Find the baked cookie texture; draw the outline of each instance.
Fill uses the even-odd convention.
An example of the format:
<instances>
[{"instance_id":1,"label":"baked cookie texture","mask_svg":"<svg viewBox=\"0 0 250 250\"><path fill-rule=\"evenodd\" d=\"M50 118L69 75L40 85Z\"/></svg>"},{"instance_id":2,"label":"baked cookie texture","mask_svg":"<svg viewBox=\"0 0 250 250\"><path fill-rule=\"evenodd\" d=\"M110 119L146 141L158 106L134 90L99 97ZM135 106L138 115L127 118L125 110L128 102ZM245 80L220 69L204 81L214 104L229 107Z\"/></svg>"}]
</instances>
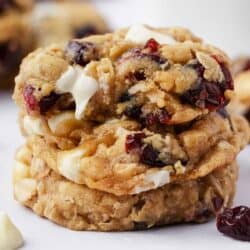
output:
<instances>
[{"instance_id":1,"label":"baked cookie texture","mask_svg":"<svg viewBox=\"0 0 250 250\"><path fill-rule=\"evenodd\" d=\"M250 58L248 57L240 57L233 62L232 70L233 70L234 79L235 91L235 95L232 101L229 106L229 110L233 112L243 114L248 120L250 123Z\"/></svg>"},{"instance_id":2,"label":"baked cookie texture","mask_svg":"<svg viewBox=\"0 0 250 250\"><path fill-rule=\"evenodd\" d=\"M226 107L233 93L233 81L230 70L230 60L224 52L210 45L206 44L186 29L180 28L157 29L144 25L137 25L111 33L70 40L67 44L56 44L34 51L23 60L16 83L13 97L19 108L19 122L21 130L26 139L26 144L17 154L17 165L14 169L14 186L16 199L25 205L31 207L35 212L71 229L82 230L127 230L179 222L204 221L215 213L212 203L215 197L208 194L210 192L217 195L217 188L221 190L218 203L222 206L230 206L233 197L237 169L235 161L238 154L249 141L250 133L247 121L240 115L228 113ZM207 212L208 216L205 220L202 215ZM29 155L23 159L20 155Z\"/></svg>"},{"instance_id":3,"label":"baked cookie texture","mask_svg":"<svg viewBox=\"0 0 250 250\"><path fill-rule=\"evenodd\" d=\"M234 116L226 118L216 113L211 113L204 118L195 122L187 129L178 133L173 133L167 132L163 135L159 133L154 133L146 129L142 129L139 124L131 121L115 121L95 127L93 131L79 138L73 137L78 141L83 141L80 144L70 149L59 149L61 143L57 144L57 138L52 135L33 134L28 137L27 142L31 149L34 156L40 158L57 173L78 184L84 184L92 189L96 189L118 195L134 194L149 190L154 189L177 180L185 180L196 179L207 175L215 169L230 164L236 157L238 153L247 143L249 139L249 128L247 122L242 118L238 116ZM27 133L33 132L25 123ZM26 117L24 119L27 124Z\"/></svg>"},{"instance_id":4,"label":"baked cookie texture","mask_svg":"<svg viewBox=\"0 0 250 250\"><path fill-rule=\"evenodd\" d=\"M35 6L31 15L31 21L33 29L34 35L36 38L36 47L41 47L49 45L52 43L62 43L67 41L72 38L81 38L89 35L98 34L102 34L108 31L108 27L104 20L101 16L92 5L78 1L39 1Z\"/></svg>"},{"instance_id":5,"label":"baked cookie texture","mask_svg":"<svg viewBox=\"0 0 250 250\"><path fill-rule=\"evenodd\" d=\"M217 211L223 206L230 206L234 196L238 170L236 163L232 161L231 165L222 167L215 170L205 177L199 178L195 180L188 180L166 185L164 187L134 195L126 196L116 196L108 193L90 189L84 185L75 184L67 180L53 171L40 159L32 156L32 152L27 146L23 146L17 153L13 177L15 198L24 205L31 208L38 215L45 217L58 224L74 230L84 230L113 231L146 229L151 227L175 223L188 222L204 222L212 218Z\"/></svg>"},{"instance_id":6,"label":"baked cookie texture","mask_svg":"<svg viewBox=\"0 0 250 250\"><path fill-rule=\"evenodd\" d=\"M86 120L94 122L102 122L112 117L119 117L123 115L129 118L136 119L148 126L180 124L194 120L213 111L221 109L228 103L230 94L233 88L233 83L229 69L229 60L225 54L218 49L204 43L186 30L181 28L174 28L159 30L152 29L145 26L134 26L129 29L121 30L112 34L93 36L83 39L70 41L67 46L56 45L35 51L28 56L22 63L20 72L17 78L14 98L19 106L35 117L47 117L58 113L62 110L74 109L77 120ZM160 43L150 37L157 37ZM80 84L81 80L87 84Z\"/></svg>"},{"instance_id":7,"label":"baked cookie texture","mask_svg":"<svg viewBox=\"0 0 250 250\"><path fill-rule=\"evenodd\" d=\"M1 1L0 6L0 88L4 88L14 85L14 77L17 73L19 64L21 63L21 59L29 52L32 50L33 41L31 29L28 23L28 13L32 6L32 1L27 0L19 1L21 0L11 1Z\"/></svg>"}]
</instances>

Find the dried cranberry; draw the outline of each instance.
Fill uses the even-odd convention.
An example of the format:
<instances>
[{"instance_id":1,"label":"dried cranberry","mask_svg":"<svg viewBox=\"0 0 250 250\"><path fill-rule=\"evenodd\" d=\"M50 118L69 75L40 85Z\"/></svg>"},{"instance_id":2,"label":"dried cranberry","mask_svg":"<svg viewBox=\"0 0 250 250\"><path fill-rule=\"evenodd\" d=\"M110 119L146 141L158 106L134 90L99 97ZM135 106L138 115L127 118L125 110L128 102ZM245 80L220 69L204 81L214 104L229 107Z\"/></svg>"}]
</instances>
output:
<instances>
[{"instance_id":1,"label":"dried cranberry","mask_svg":"<svg viewBox=\"0 0 250 250\"><path fill-rule=\"evenodd\" d=\"M145 164L152 166L155 166L162 167L166 165L166 163L162 161L158 158L159 156L159 151L153 148L153 146L149 144L145 145L147 146L144 146L140 156L140 161Z\"/></svg>"},{"instance_id":2,"label":"dried cranberry","mask_svg":"<svg viewBox=\"0 0 250 250\"><path fill-rule=\"evenodd\" d=\"M195 85L189 90L184 93L181 97L183 101L196 106L200 108L206 108L210 110L210 111L214 111L222 108L228 104L225 95L225 91L228 89L233 89L233 80L230 72L225 63L221 61L218 57L213 56L217 61L219 63L224 76L224 81L220 83L218 82L210 82L203 78L204 70L205 70L203 66L199 63L188 65L195 69L197 73L198 79Z\"/></svg>"},{"instance_id":3,"label":"dried cranberry","mask_svg":"<svg viewBox=\"0 0 250 250\"><path fill-rule=\"evenodd\" d=\"M146 78L145 74L143 70L137 70L139 71L135 71L133 74L134 78L138 81L141 81L146 79Z\"/></svg>"},{"instance_id":4,"label":"dried cranberry","mask_svg":"<svg viewBox=\"0 0 250 250\"><path fill-rule=\"evenodd\" d=\"M43 97L39 102L38 105L40 109L40 113L43 114L44 114L56 103L60 96L61 95L54 93L56 92L52 92L47 96Z\"/></svg>"},{"instance_id":5,"label":"dried cranberry","mask_svg":"<svg viewBox=\"0 0 250 250\"><path fill-rule=\"evenodd\" d=\"M167 152L164 156L164 161L159 158L160 152L151 145L144 142L144 138L146 138L146 137L145 133L141 132L133 134L127 135L125 143L125 149L127 153L129 153L133 152L138 154L140 158L140 162L150 166L154 166L161 167L172 164L176 163L177 159L170 154L171 153L167 154Z\"/></svg>"},{"instance_id":6,"label":"dried cranberry","mask_svg":"<svg viewBox=\"0 0 250 250\"><path fill-rule=\"evenodd\" d=\"M24 100L27 108L29 112L30 111L34 111L38 109L38 104L36 99L34 95L35 88L30 85L26 85L24 88L23 93Z\"/></svg>"},{"instance_id":7,"label":"dried cranberry","mask_svg":"<svg viewBox=\"0 0 250 250\"><path fill-rule=\"evenodd\" d=\"M145 116L146 117L141 118L141 122L146 126L151 126L156 124L157 122L158 124L158 117L156 113L150 113Z\"/></svg>"},{"instance_id":8,"label":"dried cranberry","mask_svg":"<svg viewBox=\"0 0 250 250\"><path fill-rule=\"evenodd\" d=\"M158 51L154 52L151 51L147 49L143 48L132 48L119 59L122 60L126 60L132 58L137 58L139 59L148 58L153 61L159 64L163 64L167 63L167 59L162 57L159 53Z\"/></svg>"},{"instance_id":9,"label":"dried cranberry","mask_svg":"<svg viewBox=\"0 0 250 250\"><path fill-rule=\"evenodd\" d=\"M183 101L196 106L203 109L206 108L210 110L211 111L216 110L225 106L227 103L226 99L224 95L224 88L222 89L220 85L218 83L210 82L200 77L199 78L196 84L191 89L187 91L182 95L182 99Z\"/></svg>"},{"instance_id":10,"label":"dried cranberry","mask_svg":"<svg viewBox=\"0 0 250 250\"><path fill-rule=\"evenodd\" d=\"M160 46L160 44L154 39L152 38L148 40L144 48L147 49L151 50L149 51L152 52L157 52Z\"/></svg>"},{"instance_id":11,"label":"dried cranberry","mask_svg":"<svg viewBox=\"0 0 250 250\"><path fill-rule=\"evenodd\" d=\"M73 62L82 66L84 66L90 62L92 60L93 60L97 59L97 55L95 46L93 43L87 42L82 42L74 41L74 40L69 42L66 48L66 54L69 59Z\"/></svg>"},{"instance_id":12,"label":"dried cranberry","mask_svg":"<svg viewBox=\"0 0 250 250\"><path fill-rule=\"evenodd\" d=\"M125 145L126 152L129 153L132 151L140 151L143 145L143 139L145 138L145 134L141 132L142 133L137 133L129 135L127 135Z\"/></svg>"},{"instance_id":13,"label":"dried cranberry","mask_svg":"<svg viewBox=\"0 0 250 250\"><path fill-rule=\"evenodd\" d=\"M124 92L121 96L120 95L119 102L126 102L131 100L132 96L131 93L130 95L128 91Z\"/></svg>"},{"instance_id":14,"label":"dried cranberry","mask_svg":"<svg viewBox=\"0 0 250 250\"><path fill-rule=\"evenodd\" d=\"M136 120L140 120L141 114L142 114L141 107L142 106L138 106L134 105L136 106L129 106L125 109L124 114L128 117Z\"/></svg>"},{"instance_id":15,"label":"dried cranberry","mask_svg":"<svg viewBox=\"0 0 250 250\"><path fill-rule=\"evenodd\" d=\"M220 64L221 68L221 69L224 75L224 79L225 78L223 83L221 85L224 91L228 89L231 90L235 89L234 88L234 85L232 76L230 71L226 65L222 63Z\"/></svg>"},{"instance_id":16,"label":"dried cranberry","mask_svg":"<svg viewBox=\"0 0 250 250\"><path fill-rule=\"evenodd\" d=\"M158 116L159 123L162 124L169 124L167 123L171 120L171 116L168 111L164 109L160 109Z\"/></svg>"},{"instance_id":17,"label":"dried cranberry","mask_svg":"<svg viewBox=\"0 0 250 250\"><path fill-rule=\"evenodd\" d=\"M98 31L95 26L88 24L90 25L85 25L82 27L78 27L74 32L74 37L77 38L81 38L91 35L97 34L98 32Z\"/></svg>"},{"instance_id":18,"label":"dried cranberry","mask_svg":"<svg viewBox=\"0 0 250 250\"><path fill-rule=\"evenodd\" d=\"M246 241L250 241L250 208L249 208L245 206L239 206L231 209L229 208L225 208L223 212L217 216L217 229L222 233L228 236L239 240Z\"/></svg>"},{"instance_id":19,"label":"dried cranberry","mask_svg":"<svg viewBox=\"0 0 250 250\"><path fill-rule=\"evenodd\" d=\"M146 126L149 126L157 124L168 124L171 118L170 114L164 109L160 109L155 112L153 112L148 114L144 117L142 122L145 123Z\"/></svg>"},{"instance_id":20,"label":"dried cranberry","mask_svg":"<svg viewBox=\"0 0 250 250\"><path fill-rule=\"evenodd\" d=\"M217 196L213 198L212 197L212 202L215 210L216 212L220 210L223 206L224 201L221 197Z\"/></svg>"},{"instance_id":21,"label":"dried cranberry","mask_svg":"<svg viewBox=\"0 0 250 250\"><path fill-rule=\"evenodd\" d=\"M203 77L204 72L205 70L204 66L200 63L196 62L198 63L195 63L191 65L190 65L196 72L198 76L199 77Z\"/></svg>"}]
</instances>

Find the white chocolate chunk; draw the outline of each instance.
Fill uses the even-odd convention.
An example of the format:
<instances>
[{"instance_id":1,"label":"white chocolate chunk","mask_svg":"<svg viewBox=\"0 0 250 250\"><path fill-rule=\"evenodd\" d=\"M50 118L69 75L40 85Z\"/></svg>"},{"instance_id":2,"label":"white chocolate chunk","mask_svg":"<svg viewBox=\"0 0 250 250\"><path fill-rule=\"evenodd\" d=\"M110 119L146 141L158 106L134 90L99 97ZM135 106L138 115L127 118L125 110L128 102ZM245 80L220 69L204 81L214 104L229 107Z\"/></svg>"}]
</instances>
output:
<instances>
[{"instance_id":1,"label":"white chocolate chunk","mask_svg":"<svg viewBox=\"0 0 250 250\"><path fill-rule=\"evenodd\" d=\"M172 37L168 35L152 30L148 28L144 25L139 24L130 27L126 35L125 40L131 41L135 43L141 44L145 44L148 40L152 38L156 40L158 43L163 44L172 44L176 43L175 39Z\"/></svg>"},{"instance_id":2,"label":"white chocolate chunk","mask_svg":"<svg viewBox=\"0 0 250 250\"><path fill-rule=\"evenodd\" d=\"M149 190L158 188L170 182L170 174L168 170L162 170L155 172L146 174L144 180L144 184L139 186L139 185L135 187L133 194L136 194L147 191Z\"/></svg>"},{"instance_id":3,"label":"white chocolate chunk","mask_svg":"<svg viewBox=\"0 0 250 250\"><path fill-rule=\"evenodd\" d=\"M48 123L49 127L53 133L57 133L56 132L61 125L62 124L67 122L68 121L73 121L75 120L75 116L73 112L69 111L65 111L67 112L58 113L60 114L55 115L48 119Z\"/></svg>"},{"instance_id":4,"label":"white chocolate chunk","mask_svg":"<svg viewBox=\"0 0 250 250\"><path fill-rule=\"evenodd\" d=\"M26 202L31 199L35 194L36 196L37 188L37 184L36 180L29 178L25 178L15 183L14 187L14 191L15 197L18 201L22 203Z\"/></svg>"},{"instance_id":5,"label":"white chocolate chunk","mask_svg":"<svg viewBox=\"0 0 250 250\"><path fill-rule=\"evenodd\" d=\"M81 158L84 156L85 152L83 149L73 149L75 150L71 150L60 152L57 159L57 165L59 170L62 175L72 181L77 182L78 182L81 164Z\"/></svg>"},{"instance_id":6,"label":"white chocolate chunk","mask_svg":"<svg viewBox=\"0 0 250 250\"><path fill-rule=\"evenodd\" d=\"M29 167L25 164L20 161L16 161L15 159L13 166L13 181L16 182L20 180L28 177L29 175Z\"/></svg>"},{"instance_id":7,"label":"white chocolate chunk","mask_svg":"<svg viewBox=\"0 0 250 250\"><path fill-rule=\"evenodd\" d=\"M23 244L23 238L20 232L12 222L8 216L8 215L1 211L0 212L0 250L13 250L18 248L22 246Z\"/></svg>"},{"instance_id":8,"label":"white chocolate chunk","mask_svg":"<svg viewBox=\"0 0 250 250\"><path fill-rule=\"evenodd\" d=\"M25 132L29 135L42 135L44 134L43 129L43 123L41 119L39 118L32 117L28 115L26 115L23 119L23 125Z\"/></svg>"},{"instance_id":9,"label":"white chocolate chunk","mask_svg":"<svg viewBox=\"0 0 250 250\"><path fill-rule=\"evenodd\" d=\"M99 88L97 81L93 78L89 76L87 76L85 72L81 67L77 66L71 67L73 66L69 66L67 71L63 73L61 77L58 80L56 84L56 89L58 93L71 93L75 101L76 106L75 117L79 120L83 118L85 109L90 99L96 92Z\"/></svg>"}]
</instances>

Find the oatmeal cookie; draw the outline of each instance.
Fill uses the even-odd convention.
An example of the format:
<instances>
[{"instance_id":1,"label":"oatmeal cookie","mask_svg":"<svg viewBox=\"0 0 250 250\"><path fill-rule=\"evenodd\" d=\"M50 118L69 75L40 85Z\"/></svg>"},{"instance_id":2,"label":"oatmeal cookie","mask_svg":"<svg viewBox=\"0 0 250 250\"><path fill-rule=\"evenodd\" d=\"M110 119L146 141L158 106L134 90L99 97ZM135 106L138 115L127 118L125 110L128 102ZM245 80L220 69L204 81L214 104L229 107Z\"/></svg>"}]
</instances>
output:
<instances>
[{"instance_id":1,"label":"oatmeal cookie","mask_svg":"<svg viewBox=\"0 0 250 250\"><path fill-rule=\"evenodd\" d=\"M31 21L33 25L33 30L35 34L37 47L43 47L49 45L53 43L60 43L65 42L72 38L81 38L90 35L97 34L101 34L107 32L108 30L107 26L104 20L96 10L92 6L87 3L80 2L74 1L42 1L36 4L32 14Z\"/></svg>"},{"instance_id":2,"label":"oatmeal cookie","mask_svg":"<svg viewBox=\"0 0 250 250\"><path fill-rule=\"evenodd\" d=\"M109 34L93 36L82 39L71 40L66 46L60 45L54 45L31 53L23 62L16 83L14 98L23 111L34 117L48 118L67 110L75 111L76 120L96 122L103 122L113 117L119 118L126 117L137 121L147 128L154 126L161 127L189 122L201 117L213 111L220 110L228 103L233 87L233 83L229 67L230 62L227 56L220 50L204 43L189 31L181 28L155 29L142 25L138 25Z\"/></svg>"},{"instance_id":3,"label":"oatmeal cookie","mask_svg":"<svg viewBox=\"0 0 250 250\"><path fill-rule=\"evenodd\" d=\"M60 145L56 143L56 138L39 134L28 135L27 142L32 151L33 155L41 159L56 172L75 183L84 184L92 189L96 189L118 195L136 194L149 190L154 189L177 180L185 180L196 179L207 175L215 169L228 165L234 160L239 152L247 143L249 139L249 127L246 121L241 116L232 116L225 117L217 113L210 113L209 115L191 124L186 128L181 128L175 131L164 131L164 133L158 133L150 131L146 129L142 129L138 123L128 120L113 120L98 126L95 126L91 132L80 133L80 138L77 139L77 132L73 133L73 140L78 141L78 145L74 147L64 148L60 149ZM32 128L26 127L27 132L32 132Z\"/></svg>"},{"instance_id":4,"label":"oatmeal cookie","mask_svg":"<svg viewBox=\"0 0 250 250\"><path fill-rule=\"evenodd\" d=\"M1 1L0 4L0 88L14 86L14 77L17 73L19 64L21 63L21 59L29 52L32 50L32 44L33 44L30 26L29 26L28 22L27 13L32 6L32 2L27 0L22 1L18 0L14 1Z\"/></svg>"},{"instance_id":5,"label":"oatmeal cookie","mask_svg":"<svg viewBox=\"0 0 250 250\"><path fill-rule=\"evenodd\" d=\"M224 206L230 206L234 197L238 168L235 162L232 162L228 165L215 170L206 176L195 180L187 180L168 184L158 189L134 195L121 196L117 196L104 192L91 189L83 185L75 184L67 180L56 173L42 160L33 156L31 151L27 146L23 146L17 153L13 176L14 190L14 194L17 201L30 208L37 214L65 227L75 230L117 231L145 229L157 226L176 223L187 222L204 222L210 219Z\"/></svg>"}]
</instances>

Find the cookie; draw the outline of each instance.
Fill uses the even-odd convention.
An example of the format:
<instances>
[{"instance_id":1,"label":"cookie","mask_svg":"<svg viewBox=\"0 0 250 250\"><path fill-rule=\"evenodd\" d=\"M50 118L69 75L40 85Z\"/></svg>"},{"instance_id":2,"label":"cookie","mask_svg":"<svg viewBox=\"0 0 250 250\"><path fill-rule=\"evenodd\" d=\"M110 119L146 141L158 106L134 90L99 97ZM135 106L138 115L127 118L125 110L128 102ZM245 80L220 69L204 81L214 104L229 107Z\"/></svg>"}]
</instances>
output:
<instances>
[{"instance_id":1,"label":"cookie","mask_svg":"<svg viewBox=\"0 0 250 250\"><path fill-rule=\"evenodd\" d=\"M28 23L27 13L32 6L32 2L27 0L21 1L15 0L17 1L1 1L0 6L0 81L0 88L10 87L14 85L14 77L17 73L20 62L21 64L21 59L32 49L33 41L30 27Z\"/></svg>"},{"instance_id":2,"label":"cookie","mask_svg":"<svg viewBox=\"0 0 250 250\"><path fill-rule=\"evenodd\" d=\"M78 143L72 148L58 148L62 146L56 142L57 138L32 128L30 117L24 117L25 128L28 135L27 142L31 149L34 156L41 159L56 172L75 183L87 185L90 189L96 189L118 195L136 194L149 190L158 188L168 183L176 181L195 179L208 175L213 170L229 164L234 160L239 152L249 141L249 127L246 121L240 116L225 117L217 113L211 113L205 117L178 131L164 131L164 133L155 133L146 129L142 129L139 124L129 120L113 120L93 128L92 132L77 130L72 133L72 140ZM69 128L67 123L61 129L65 127ZM62 138L58 138L61 143Z\"/></svg>"},{"instance_id":3,"label":"cookie","mask_svg":"<svg viewBox=\"0 0 250 250\"><path fill-rule=\"evenodd\" d=\"M43 47L49 45L53 43L62 43L67 41L72 38L81 38L90 35L97 34L101 34L107 32L108 30L107 26L104 20L96 10L90 4L74 1L42 1L37 3L34 9L32 14L31 21L33 25L34 36L36 37L36 47Z\"/></svg>"},{"instance_id":4,"label":"cookie","mask_svg":"<svg viewBox=\"0 0 250 250\"><path fill-rule=\"evenodd\" d=\"M243 57L234 61L233 66L234 79L235 91L235 96L232 101L232 102L229 106L229 110L233 112L239 113L245 115L245 116L248 120L250 123L250 58L244 57Z\"/></svg>"},{"instance_id":5,"label":"cookie","mask_svg":"<svg viewBox=\"0 0 250 250\"><path fill-rule=\"evenodd\" d=\"M224 206L230 206L234 197L238 168L235 162L215 170L206 176L195 180L189 180L166 185L158 189L134 195L120 196L116 196L108 193L90 189L86 186L72 183L54 172L41 159L33 157L31 151L27 146L23 146L17 154L13 177L15 199L30 208L37 214L65 227L76 230L119 231L144 229L169 224L185 222L205 222L211 218Z\"/></svg>"},{"instance_id":6,"label":"cookie","mask_svg":"<svg viewBox=\"0 0 250 250\"><path fill-rule=\"evenodd\" d=\"M76 119L94 122L103 122L115 117L119 119L123 117L133 119L147 127L164 127L168 125L183 124L194 120L214 111L222 109L228 102L233 88L233 83L229 69L229 59L222 51L204 43L189 31L181 28L155 29L140 24L129 28L120 30L114 33L90 37L78 40L71 40L66 46L54 45L31 53L22 63L20 72L16 80L14 99L24 112L28 113L34 117L51 117L66 110L74 110Z\"/></svg>"}]
</instances>

